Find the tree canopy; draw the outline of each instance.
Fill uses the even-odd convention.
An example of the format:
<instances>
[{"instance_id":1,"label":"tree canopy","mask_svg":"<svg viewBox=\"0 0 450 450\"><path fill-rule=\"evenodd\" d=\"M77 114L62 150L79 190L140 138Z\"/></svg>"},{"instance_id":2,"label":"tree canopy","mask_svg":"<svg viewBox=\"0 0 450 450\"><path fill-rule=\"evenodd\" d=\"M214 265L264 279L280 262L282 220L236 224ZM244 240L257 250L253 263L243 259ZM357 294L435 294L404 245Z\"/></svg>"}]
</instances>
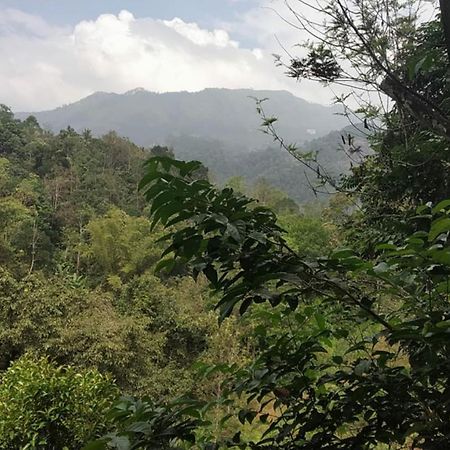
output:
<instances>
[{"instance_id":1,"label":"tree canopy","mask_svg":"<svg viewBox=\"0 0 450 450\"><path fill-rule=\"evenodd\" d=\"M345 152L353 158L351 173L333 178L314 150L304 151L287 142L277 130L277 119L266 115L263 100L257 101L263 130L318 180L319 187L332 187L336 193L327 204L300 205L262 179L248 187L237 177L222 188L209 181L207 168L197 161L178 161L167 147L141 148L112 132L100 138L68 128L55 135L42 129L34 118L18 121L6 106L0 112L0 448L171 449L175 448L264 450L414 449L439 450L450 447L450 340L450 293L449 90L448 8L442 0L440 14L423 22L417 1L346 0L310 2L299 0L299 6L308 6L326 16L320 24L291 7L295 25L315 38L304 44L305 53L284 63L289 76L350 85L360 104L354 114L372 146L369 153L360 152L357 140L350 133L342 137Z\"/></svg>"}]
</instances>

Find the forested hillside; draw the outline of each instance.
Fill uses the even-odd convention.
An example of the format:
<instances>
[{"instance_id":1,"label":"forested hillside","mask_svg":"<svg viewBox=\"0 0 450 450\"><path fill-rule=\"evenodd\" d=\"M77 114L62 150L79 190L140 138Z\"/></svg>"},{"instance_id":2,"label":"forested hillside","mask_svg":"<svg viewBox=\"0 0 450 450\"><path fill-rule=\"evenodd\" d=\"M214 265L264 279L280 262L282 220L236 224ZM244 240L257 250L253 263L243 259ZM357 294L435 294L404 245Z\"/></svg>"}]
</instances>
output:
<instances>
[{"instance_id":1,"label":"forested hillside","mask_svg":"<svg viewBox=\"0 0 450 450\"><path fill-rule=\"evenodd\" d=\"M47 356L59 364L70 364L80 368L94 368L112 375L123 392L147 394L163 397L191 389L193 381L187 370L192 361L198 358L213 358L215 333L221 333L207 307L208 301L204 289L185 278L164 281L154 276L153 269L162 248L156 241L162 232L150 232L151 224L145 213L145 204L136 187L143 173L142 163L151 153L112 133L98 140L87 133L80 135L69 129L56 135L43 131L33 118L21 122L14 120L11 112L2 106L0 121L1 171L0 224L1 291L0 314L0 365L3 370L23 354ZM240 346L238 338L225 349L231 355Z\"/></svg>"},{"instance_id":2,"label":"forested hillside","mask_svg":"<svg viewBox=\"0 0 450 450\"><path fill-rule=\"evenodd\" d=\"M33 113L43 127L57 132L70 126L79 132L89 128L95 136L100 136L112 130L138 144L146 146L166 145L172 148L176 157L186 160L195 159L207 166L212 177L219 183L224 184L229 177L242 176L250 185L260 178L265 178L273 185L286 192L298 202L306 202L315 198L309 187L305 174L294 167L292 158L273 147L272 139L260 131L261 119L256 110L255 98L262 99L267 98L266 108L279 118L279 129L285 139L301 144L307 150L318 151L323 162L336 177L349 169L349 158L342 150L341 130L348 123L347 119L338 113L344 111L338 107L328 107L309 103L287 92L242 90L208 89L198 93L176 93L158 94L138 89L121 95L110 93L96 93L73 104L64 106L53 111ZM359 133L354 126L342 133ZM28 114L20 113L17 117L26 118Z\"/></svg>"},{"instance_id":3,"label":"forested hillside","mask_svg":"<svg viewBox=\"0 0 450 450\"><path fill-rule=\"evenodd\" d=\"M215 182L223 185L230 177L241 176L249 186L259 180L264 179L271 185L285 192L297 202L302 203L313 201L317 198L310 185L315 183L314 177L299 168L294 157L273 144L264 149L250 151L239 151L234 148L227 148L222 142L214 140L206 140L193 137L169 138L169 144L177 158L184 160L198 160L208 167L210 175ZM348 139L349 135L353 136L355 145L361 149L353 158L353 161L359 161L361 157L370 153L366 135L352 125L338 131L334 131L322 137L310 140L300 145L301 150L316 153L318 161L325 166L334 178L339 179L341 175L348 173L352 162L352 158L348 153L348 145L343 143L343 138ZM324 197L319 194L319 199Z\"/></svg>"},{"instance_id":4,"label":"forested hillside","mask_svg":"<svg viewBox=\"0 0 450 450\"><path fill-rule=\"evenodd\" d=\"M192 363L244 363L253 353L249 326L231 319L219 327L213 308L214 296L209 293L204 281L193 282L182 264L169 275L159 276L154 271L164 247L158 240L162 235L161 227L152 230L148 204L137 188L144 173L143 163L151 156L172 155L166 147L141 148L113 132L96 139L87 131L79 135L71 127L56 134L43 130L33 116L19 122L7 107L1 106L0 115L0 371L7 371L9 377L0 388L0 448L22 448L29 440L42 439L41 448L76 448L105 429L105 411L120 394L148 395L156 401L164 401L187 392L207 398L219 389L220 376L206 384L197 385ZM295 228L302 227L326 246L332 230L322 226L319 212L301 216L298 205L284 194L261 180L247 190L281 213L292 230L292 241L299 243L305 239ZM39 414L49 414L49 420L54 409L63 414L56 400L44 406L46 396L55 396L60 382L70 384L80 398L78 403L66 406L71 416L69 422L53 418L60 434L49 436L35 421ZM34 386L26 385L14 394L9 387L22 377L36 378ZM73 372L58 371L54 365L71 365ZM197 176L207 178L207 170L203 168ZM82 388L77 383L77 377L85 377ZM17 419L23 413L27 418Z\"/></svg>"},{"instance_id":5,"label":"forested hillside","mask_svg":"<svg viewBox=\"0 0 450 450\"><path fill-rule=\"evenodd\" d=\"M285 141L278 131L276 118L262 114L264 130L306 171L325 189L329 187L339 191L326 215L338 229L337 240L329 239L330 251L323 247L322 257L303 253L316 238L294 245L273 209L261 208L243 193L242 179L232 179L224 190L196 176L202 164L163 157L150 159L140 186L150 204L153 223L163 225L167 232L164 258L158 268L170 272L181 263L189 267L194 278L205 277L212 292L220 294L215 304L221 321L237 315L254 324L255 356L248 364L219 364L199 367L205 381L218 372L224 376L220 400L191 398L189 405L171 404L161 420L171 420L171 437L165 441L169 448L181 443L198 448L285 449L291 450L404 449L437 450L450 447L449 335L450 225L449 153L450 127L449 116L450 8L441 1L441 15L423 24L415 3L325 1L326 12L332 19L317 32L318 24L298 13L299 25L304 26L303 20L319 34L316 44L304 43L309 56L289 60L291 77L317 79L330 83L349 80L360 85L362 92L377 90L394 102L394 107L385 109L359 95L363 127L374 130L369 138L373 151L352 164L349 172L336 181L313 154ZM117 432L96 442L104 450L119 437L142 449L162 442L157 431L134 431L140 416L129 409L125 420L117 419ZM204 433L219 409L222 427L211 433ZM357 156L359 145L349 136L349 157ZM146 423L161 423L149 412Z\"/></svg>"},{"instance_id":6,"label":"forested hillside","mask_svg":"<svg viewBox=\"0 0 450 450\"><path fill-rule=\"evenodd\" d=\"M290 77L349 87L351 93L335 99L346 106L349 96L359 102L352 112L361 128L360 135L350 128L327 135L307 148L284 137L280 119L261 102L255 102L262 129L277 149L249 153L241 163L224 167L232 177L218 181L202 162L179 160L166 145L142 147L112 131L100 136L68 127L55 133L44 129L33 116L18 120L7 106L0 106L0 449L43 450L441 450L450 449L450 5L442 0L436 14L425 20L418 1L326 0L300 3L314 14L293 10L296 27L311 32L300 56L278 61ZM306 179L313 192L328 192L326 199L300 205L287 193L273 186L290 174L300 183ZM330 144L340 138L347 163L329 170ZM210 135L207 142L220 154L217 136ZM200 154L209 147L196 148L195 135L189 145ZM326 16L320 25L313 17L319 10ZM154 94L131 92L129 97ZM305 175L296 179L295 170Z\"/></svg>"},{"instance_id":7,"label":"forested hillside","mask_svg":"<svg viewBox=\"0 0 450 450\"><path fill-rule=\"evenodd\" d=\"M151 146L157 144L166 144L170 138L192 137L221 141L227 149L236 149L242 151L256 150L265 147L270 143L270 139L258 132L259 118L255 111L255 102L253 98L269 98L268 107L271 112L278 115L282 122L282 130L287 139L303 142L315 136L321 136L331 131L340 129L348 124L345 118L335 114L343 110L338 107L330 107L310 103L285 91L262 91L246 89L208 89L198 92L156 93L138 89L122 94L99 92L72 104L63 106L52 111L32 112L44 127L56 132L69 126L80 132L89 128L96 137L113 130L121 135L129 138L138 145ZM24 118L32 113L21 113L17 117Z\"/></svg>"}]
</instances>

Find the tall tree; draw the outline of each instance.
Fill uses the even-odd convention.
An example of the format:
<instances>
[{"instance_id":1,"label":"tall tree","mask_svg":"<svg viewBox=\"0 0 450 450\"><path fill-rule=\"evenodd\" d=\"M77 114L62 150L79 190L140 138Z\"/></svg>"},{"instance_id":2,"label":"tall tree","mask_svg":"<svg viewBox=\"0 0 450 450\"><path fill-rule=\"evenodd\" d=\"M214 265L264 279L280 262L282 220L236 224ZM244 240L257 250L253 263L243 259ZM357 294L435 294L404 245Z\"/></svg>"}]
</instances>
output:
<instances>
[{"instance_id":1,"label":"tall tree","mask_svg":"<svg viewBox=\"0 0 450 450\"><path fill-rule=\"evenodd\" d=\"M450 5L448 1L444 0L440 0L440 4L441 16L442 25L445 37L445 41L447 49L448 62L450 66Z\"/></svg>"},{"instance_id":2,"label":"tall tree","mask_svg":"<svg viewBox=\"0 0 450 450\"><path fill-rule=\"evenodd\" d=\"M447 148L450 136L450 85L448 81L449 58L447 54L446 37L448 7L446 1L441 13L441 19L436 15L424 23L421 0L370 0L364 1L346 0L310 2L306 0L298 0L299 8L288 5L293 18L291 25L309 34L311 39L301 45L307 56L289 56L290 60L285 64L280 56L279 62L286 67L288 75L299 80L305 78L343 87L348 91L335 99L344 105L347 115L355 127L367 133L373 153L352 164L350 173L335 181L311 156L286 143L278 134L272 119L264 116L264 110L260 107L264 121L263 126L282 146L316 174L322 184L330 184L338 191L352 195L356 206L362 213L353 217L351 241L360 242L362 251L373 252L376 241L386 239L397 240L415 228L405 219L416 207L429 201L436 203L450 196L448 169L450 158ZM342 136L344 146L351 155L356 151L352 136ZM311 18L320 16L323 21Z\"/></svg>"}]
</instances>

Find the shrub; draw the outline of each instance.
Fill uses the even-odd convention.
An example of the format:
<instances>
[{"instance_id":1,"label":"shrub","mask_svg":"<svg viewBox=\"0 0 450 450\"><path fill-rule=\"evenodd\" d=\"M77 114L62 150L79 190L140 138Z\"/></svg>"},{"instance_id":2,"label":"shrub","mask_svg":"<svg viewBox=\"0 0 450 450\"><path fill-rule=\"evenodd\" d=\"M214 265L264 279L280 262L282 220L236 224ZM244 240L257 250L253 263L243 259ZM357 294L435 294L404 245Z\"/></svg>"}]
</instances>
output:
<instances>
[{"instance_id":1,"label":"shrub","mask_svg":"<svg viewBox=\"0 0 450 450\"><path fill-rule=\"evenodd\" d=\"M94 370L79 372L70 367L61 366L57 367L44 358L34 359L26 355L10 366L0 379L0 449L44 449L48 450L79 449L86 442L107 430L106 413L118 396L117 388L111 380Z\"/></svg>"}]
</instances>

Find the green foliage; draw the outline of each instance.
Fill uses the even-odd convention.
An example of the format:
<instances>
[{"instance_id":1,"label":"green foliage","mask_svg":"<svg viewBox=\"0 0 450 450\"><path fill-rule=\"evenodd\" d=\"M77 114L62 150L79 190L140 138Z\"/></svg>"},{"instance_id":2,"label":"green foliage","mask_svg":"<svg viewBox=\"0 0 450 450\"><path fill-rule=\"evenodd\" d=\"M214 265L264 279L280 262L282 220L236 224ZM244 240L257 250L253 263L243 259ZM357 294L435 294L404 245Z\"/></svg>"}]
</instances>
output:
<instances>
[{"instance_id":1,"label":"green foliage","mask_svg":"<svg viewBox=\"0 0 450 450\"><path fill-rule=\"evenodd\" d=\"M298 212L298 205L283 192L268 184L265 179L261 178L256 181L252 187L251 193L251 197L259 201L262 205L271 209L276 213L280 214L283 213L290 213L294 214Z\"/></svg>"},{"instance_id":2,"label":"green foliage","mask_svg":"<svg viewBox=\"0 0 450 450\"><path fill-rule=\"evenodd\" d=\"M24 280L18 280L0 268L0 370L6 368L14 360L27 352L39 356L49 356L60 364L69 364L81 369L96 368L103 373L111 373L123 393L138 395L150 395L153 399L172 398L189 391L208 391L215 382L197 388L190 366L197 360L207 358L215 363L221 361L221 336L227 336L226 329L219 330L214 314L208 311L206 293L202 285L187 279L182 279L171 282L171 286L166 286L155 276L147 274L134 278L126 283L119 282L113 293L87 287L77 279L62 274L45 278L36 274ZM241 346L241 330L235 325L223 345L236 358L243 358L247 353Z\"/></svg>"},{"instance_id":3,"label":"green foliage","mask_svg":"<svg viewBox=\"0 0 450 450\"><path fill-rule=\"evenodd\" d=\"M56 135L43 131L34 118L18 122L6 107L0 110L0 263L0 369L5 370L0 388L0 405L6 412L0 418L0 441L7 447L43 448L80 447L99 432L110 432L87 446L92 449L184 448L299 449L357 449L414 448L437 450L450 447L449 339L450 213L447 143L449 138L447 68L440 24L435 20L418 27L415 14L403 15L415 2L337 2L326 2L325 13L333 20L322 25L326 39L319 45L308 44L308 57L291 61L290 75L338 82L346 65L362 77L353 81L380 89L395 101L394 107L384 112L370 104L359 109L365 129L371 128L372 153L365 157L353 136L342 137L344 150L353 161L350 175L335 180L315 150L302 152L279 137L275 129L276 118L266 115L257 101L264 128L290 155L316 174L320 181L342 191L321 213L302 210L287 196L275 188L278 165L270 165L269 182L259 178L250 189L256 201L245 196L245 184L237 177L223 190L211 185L202 163L174 161L170 150L157 146L149 153L112 133L95 140L88 131L80 135L70 127ZM122 393L151 396L142 400L125 397L110 410L107 419L98 421L112 399L95 390L96 382L111 383L96 372L113 375ZM85 378L93 382L92 396L83 393L63 403L67 391L83 390ZM16 359L25 354L75 366L79 370L53 367L45 360ZM336 249L336 224L346 231L347 248ZM166 401L187 391L193 400ZM261 158L247 157L257 174ZM212 307L220 311L221 328L217 325ZM25 417L32 425L18 427L19 417ZM141 163L149 155L142 181ZM276 157L267 151L264 160Z\"/></svg>"},{"instance_id":4,"label":"green foliage","mask_svg":"<svg viewBox=\"0 0 450 450\"><path fill-rule=\"evenodd\" d=\"M69 365L82 372L94 370L113 376L122 394L150 395L152 400L144 401L145 412L158 411L154 421L162 423L142 434L130 428L137 416L130 417L128 424L118 421L108 445L123 442L124 435L137 445L154 441L155 430L173 422L174 435L180 437L177 427L185 421L185 413L205 418L200 431L196 431L197 437L231 436L220 416L228 407L221 403L222 385L226 377L217 370L201 382L195 377L196 368L218 364L243 365L248 363L254 350L249 331L253 326L228 318L219 328L214 312L210 311L213 301L205 288L205 277L199 277L198 284L182 276L190 269L184 260L171 267L167 264L160 278L150 274L164 246L156 241L163 235L144 215L144 202L137 191L144 151L113 133L97 140L88 133L78 134L70 127L56 135L42 131L33 118L20 123L7 114L4 126L16 130L22 145L11 145L0 161L2 246L0 276L0 370L6 370L26 353L34 358L49 357L58 364ZM261 203L285 212L297 211L297 204L261 180L254 187ZM154 401L176 397L184 392L216 404L213 410L198 414L196 401L180 412L174 404L168 409L153 406ZM271 224L276 217L255 203L249 206L249 215L257 213ZM205 168L192 164L192 180L205 186ZM167 197L158 196L148 208L153 213L166 204ZM229 226L229 237L236 238L240 231ZM50 429L48 439L60 437ZM154 152L166 155L166 149L158 148ZM89 435L76 442L78 448ZM130 412L135 404L130 400ZM227 198L234 198L230 190ZM86 420L80 414L80 423Z\"/></svg>"},{"instance_id":5,"label":"green foliage","mask_svg":"<svg viewBox=\"0 0 450 450\"><path fill-rule=\"evenodd\" d=\"M195 441L193 430L200 422L191 418L186 418L185 414L199 406L199 402L185 401L179 401L171 405L154 405L150 399L136 400L124 396L111 410L109 416L115 424L116 431L107 435L103 438L87 445L83 450L105 450L109 449L126 450L138 449L142 448L164 450L179 448L177 444L180 441Z\"/></svg>"},{"instance_id":6,"label":"green foliage","mask_svg":"<svg viewBox=\"0 0 450 450\"><path fill-rule=\"evenodd\" d=\"M302 9L289 8L294 23L298 20L301 27L310 32L311 38L298 43L308 56L292 57L286 65L279 56L278 63L287 67L288 76L319 81L328 84L344 85L351 90L347 93L336 96L335 102L344 105L346 115L355 126L342 136L342 148L349 159L350 173L340 168L340 177L332 176L329 166L305 153L298 154L298 147L285 141L266 117L259 101L258 108L262 118L264 131L271 135L286 152L291 154L319 181L319 185L352 195L360 210L347 225L349 242L370 257L375 255L374 248L379 241L390 240L399 242L416 229L406 220L419 205L429 202L435 203L450 196L448 179L450 126L449 111L448 55L443 22L449 22L445 14L433 16L426 22L421 2L407 0L401 1L368 0L363 2L356 0L322 0L319 5L309 1L302 2ZM365 154L354 138L363 133L369 141L372 152ZM319 26L314 18L319 10L323 12L323 23Z\"/></svg>"},{"instance_id":7,"label":"green foliage","mask_svg":"<svg viewBox=\"0 0 450 450\"><path fill-rule=\"evenodd\" d=\"M7 367L11 361L26 352L41 356L49 355L54 360L61 364L68 364L83 368L97 368L101 371L113 374L120 387L129 392L135 388L137 379L145 379L147 374L155 371L155 363L160 357L164 340L161 333L150 334L146 331L147 319L143 316L137 317L121 315L114 307L111 296L64 282L55 277L47 279L37 276L31 277L24 281L18 281L6 272L2 270L0 280L1 291L0 324L0 340L2 344L0 354L1 368Z\"/></svg>"},{"instance_id":8,"label":"green foliage","mask_svg":"<svg viewBox=\"0 0 450 450\"><path fill-rule=\"evenodd\" d=\"M302 215L280 215L279 220L280 225L286 232L286 241L289 247L298 254L304 256L319 256L326 255L331 249L334 243L334 234L333 225L324 223L324 219L317 215L306 213Z\"/></svg>"},{"instance_id":9,"label":"green foliage","mask_svg":"<svg viewBox=\"0 0 450 450\"><path fill-rule=\"evenodd\" d=\"M150 233L150 223L145 217L132 217L117 208L109 211L106 215L92 220L86 225L85 229L88 236L85 246L85 255L81 254L81 262L85 258L92 261L94 267L91 269L95 272L95 264L103 277L110 275L119 275L127 279L134 275L142 273L157 262L160 252L160 247L155 243L158 238L158 233Z\"/></svg>"},{"instance_id":10,"label":"green foliage","mask_svg":"<svg viewBox=\"0 0 450 450\"><path fill-rule=\"evenodd\" d=\"M260 179L255 182L253 186L246 188L244 180L240 177L233 177L227 182L226 187L230 187L235 193L248 195L248 194L263 206L269 208L277 214L280 226L286 233L285 238L290 248L299 254L306 256L318 256L326 254L329 249L336 243L336 227L331 223L327 223L319 205L316 211L312 205L303 205L301 213L299 206L289 197L281 191L268 184L265 179Z\"/></svg>"},{"instance_id":11,"label":"green foliage","mask_svg":"<svg viewBox=\"0 0 450 450\"><path fill-rule=\"evenodd\" d=\"M94 438L107 430L106 413L117 398L118 390L109 378L101 375L95 370L79 372L70 367L54 366L46 359L35 359L28 357L23 357L12 365L1 377L0 390L0 449L44 449L49 450L78 449L89 439Z\"/></svg>"},{"instance_id":12,"label":"green foliage","mask_svg":"<svg viewBox=\"0 0 450 450\"><path fill-rule=\"evenodd\" d=\"M70 236L73 241L78 233L77 243L81 243L87 222L94 216L104 214L113 207L119 207L131 214L142 213L143 205L136 188L142 172L142 162L147 154L144 150L112 133L96 140L88 134L80 135L69 128L55 136L42 130L33 117L20 123L5 106L1 108L0 115L1 162L0 167L0 200L3 204L4 215L0 218L3 231L1 239L2 253L2 262L19 275L53 266L64 234Z\"/></svg>"},{"instance_id":13,"label":"green foliage","mask_svg":"<svg viewBox=\"0 0 450 450\"><path fill-rule=\"evenodd\" d=\"M33 211L28 208L20 201L10 197L0 198L0 224L2 231L0 245L2 250L1 255L2 262L5 263L12 260L15 256L21 259L27 256L28 250L30 246L34 219Z\"/></svg>"},{"instance_id":14,"label":"green foliage","mask_svg":"<svg viewBox=\"0 0 450 450\"><path fill-rule=\"evenodd\" d=\"M21 132L20 121L14 119L14 115L10 109L4 105L0 105L0 154L10 154L20 149L24 142Z\"/></svg>"},{"instance_id":15,"label":"green foliage","mask_svg":"<svg viewBox=\"0 0 450 450\"><path fill-rule=\"evenodd\" d=\"M190 263L195 275L202 271L215 290L223 290L223 297L218 305L223 319L233 311L235 305L242 303L240 309L242 314L253 302L260 303L268 300L274 306L285 300L296 304L296 287L273 293L272 287L274 280L280 279L280 285L288 285L306 279L313 282L311 268L305 263L293 278L288 273L298 264L295 254L288 248L273 212L263 207L252 207L250 198L235 195L231 189L218 190L206 181L194 180L192 176L199 163L193 162L185 163L164 158L153 158L147 163L148 171L141 184L148 199L158 206L152 210L155 224L159 222L167 226L189 220L189 224L170 233L165 237L171 241L163 255L174 255L163 262L160 267L172 266L177 262ZM303 295L313 294L316 288L312 287L302 290Z\"/></svg>"},{"instance_id":16,"label":"green foliage","mask_svg":"<svg viewBox=\"0 0 450 450\"><path fill-rule=\"evenodd\" d=\"M242 315L252 304L266 302L281 309L282 314L276 321L289 324L287 328L277 327L274 333L258 328L263 351L247 369L220 368L231 377L223 386L225 394L242 396L249 404L238 415L242 423L258 420L267 427L262 438L246 443L238 437L227 444L253 448L314 449L375 448L378 444L419 446L424 449L441 449L450 444L446 423L450 420L446 406L450 376L448 365L448 288L450 269L450 248L448 244L450 203L445 201L436 206L431 213L421 208L419 220L433 220L423 230L410 236L401 247L391 244L380 246L387 251L374 262L362 260L349 249L333 252L331 257L309 264L290 251L271 212L262 208L251 208L251 201L228 190L217 190L207 182L195 180L192 175L198 165L158 157L147 164L148 172L142 184L148 199L163 199L153 211L154 222L162 222L166 227L178 222L178 228L169 233L166 255L172 255L168 261L181 261L190 267L194 275L203 272L213 289L222 295L216 306L224 319L238 306Z\"/></svg>"},{"instance_id":17,"label":"green foliage","mask_svg":"<svg viewBox=\"0 0 450 450\"><path fill-rule=\"evenodd\" d=\"M70 127L56 135L42 130L34 118L18 122L7 108L3 108L0 117L0 136L4 136L0 165L0 370L4 370L18 358L27 353L40 357L48 356L59 364L70 365L82 370L97 368L102 374L112 374L123 394L149 395L154 399L170 398L197 389L191 364L208 354L211 340L219 333L215 318L209 307L209 296L203 286L182 278L183 266L161 278L151 275L163 247L157 241L161 236L161 231L153 230L144 210L145 204L136 186L143 173L142 161L152 154L168 155L171 151L164 147L145 150L111 132L98 140L88 132L78 134ZM234 342L226 342L239 355L240 335L236 330ZM206 172L203 168L196 176L204 177Z\"/></svg>"}]
</instances>

